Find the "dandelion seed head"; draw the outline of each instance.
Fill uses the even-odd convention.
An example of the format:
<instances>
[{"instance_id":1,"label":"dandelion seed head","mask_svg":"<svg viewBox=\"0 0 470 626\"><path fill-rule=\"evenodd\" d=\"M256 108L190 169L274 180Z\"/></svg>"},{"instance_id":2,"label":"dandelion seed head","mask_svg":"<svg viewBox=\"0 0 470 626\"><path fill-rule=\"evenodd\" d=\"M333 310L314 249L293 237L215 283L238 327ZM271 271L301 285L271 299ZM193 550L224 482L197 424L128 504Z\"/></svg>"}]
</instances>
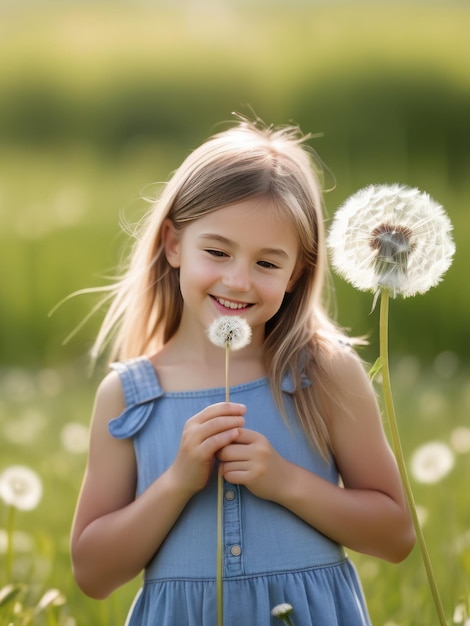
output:
<instances>
[{"instance_id":1,"label":"dandelion seed head","mask_svg":"<svg viewBox=\"0 0 470 626\"><path fill-rule=\"evenodd\" d=\"M39 503L43 491L42 482L38 475L34 471L27 467L19 465L13 465L4 470L0 475L0 498L8 505L21 510L33 510Z\"/></svg>"},{"instance_id":2,"label":"dandelion seed head","mask_svg":"<svg viewBox=\"0 0 470 626\"><path fill-rule=\"evenodd\" d=\"M434 369L438 375L444 379L449 379L456 375L458 371L460 365L458 356L455 352L449 351L444 351L437 355L434 361L433 365Z\"/></svg>"},{"instance_id":3,"label":"dandelion seed head","mask_svg":"<svg viewBox=\"0 0 470 626\"><path fill-rule=\"evenodd\" d=\"M420 394L418 402L420 413L427 419L440 419L443 413L448 410L448 400L444 394L438 389L433 389L429 388Z\"/></svg>"},{"instance_id":4,"label":"dandelion seed head","mask_svg":"<svg viewBox=\"0 0 470 626\"><path fill-rule=\"evenodd\" d=\"M457 554L462 554L467 551L470 547L470 529L467 529L459 536L455 539L454 548Z\"/></svg>"},{"instance_id":5,"label":"dandelion seed head","mask_svg":"<svg viewBox=\"0 0 470 626\"><path fill-rule=\"evenodd\" d=\"M460 454L464 454L470 452L470 427L461 426L456 428L451 432L450 436L450 440L452 447L456 452Z\"/></svg>"},{"instance_id":6,"label":"dandelion seed head","mask_svg":"<svg viewBox=\"0 0 470 626\"><path fill-rule=\"evenodd\" d=\"M210 341L216 346L225 348L227 347L233 350L238 350L249 344L251 340L251 328L244 318L236 316L223 316L218 318L210 325L208 333Z\"/></svg>"},{"instance_id":7,"label":"dandelion seed head","mask_svg":"<svg viewBox=\"0 0 470 626\"><path fill-rule=\"evenodd\" d=\"M15 553L28 553L32 551L34 547L34 543L31 535L23 531L14 530L12 537L13 547ZM0 554L7 554L9 539L7 531L0 528Z\"/></svg>"},{"instance_id":8,"label":"dandelion seed head","mask_svg":"<svg viewBox=\"0 0 470 626\"><path fill-rule=\"evenodd\" d=\"M79 423L74 422L70 422L65 424L60 433L61 441L63 448L68 452L75 454L85 453L88 449L89 439L89 433L87 427Z\"/></svg>"},{"instance_id":9,"label":"dandelion seed head","mask_svg":"<svg viewBox=\"0 0 470 626\"><path fill-rule=\"evenodd\" d=\"M37 606L37 610L41 611L45 610L48 606L60 606L65 605L66 599L62 592L57 589L53 588L46 591L41 598Z\"/></svg>"},{"instance_id":10,"label":"dandelion seed head","mask_svg":"<svg viewBox=\"0 0 470 626\"><path fill-rule=\"evenodd\" d=\"M42 412L34 408L27 408L20 416L7 420L4 425L3 432L5 439L12 443L20 445L29 445L35 442L47 423L46 418Z\"/></svg>"},{"instance_id":11,"label":"dandelion seed head","mask_svg":"<svg viewBox=\"0 0 470 626\"><path fill-rule=\"evenodd\" d=\"M286 616L293 612L293 608L290 604L286 603L281 603L273 608L271 611L271 615L275 617L281 618L281 619Z\"/></svg>"},{"instance_id":12,"label":"dandelion seed head","mask_svg":"<svg viewBox=\"0 0 470 626\"><path fill-rule=\"evenodd\" d=\"M452 620L454 624L463 624L467 614L466 607L465 603L460 603L455 606L455 607Z\"/></svg>"},{"instance_id":13,"label":"dandelion seed head","mask_svg":"<svg viewBox=\"0 0 470 626\"><path fill-rule=\"evenodd\" d=\"M388 290L393 296L400 295L406 297L425 292L438 283L451 264L455 249L451 235L452 225L443 208L428 195L416 189L395 184L391 185L370 185L349 197L336 213L327 240L333 266L337 273L359 290L376 292L382 289Z\"/></svg>"},{"instance_id":14,"label":"dandelion seed head","mask_svg":"<svg viewBox=\"0 0 470 626\"><path fill-rule=\"evenodd\" d=\"M443 479L453 468L455 463L455 456L449 446L443 442L435 441L426 443L415 450L411 458L410 466L412 474L416 481L422 483L431 484L436 483Z\"/></svg>"}]
</instances>

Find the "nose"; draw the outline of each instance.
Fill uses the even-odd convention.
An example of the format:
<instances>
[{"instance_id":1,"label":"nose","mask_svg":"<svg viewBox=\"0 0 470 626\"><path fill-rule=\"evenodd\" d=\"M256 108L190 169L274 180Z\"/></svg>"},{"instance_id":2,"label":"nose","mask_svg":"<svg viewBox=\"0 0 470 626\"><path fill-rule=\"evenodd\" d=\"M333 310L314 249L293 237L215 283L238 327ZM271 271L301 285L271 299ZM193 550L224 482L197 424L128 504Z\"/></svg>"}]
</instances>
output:
<instances>
[{"instance_id":1,"label":"nose","mask_svg":"<svg viewBox=\"0 0 470 626\"><path fill-rule=\"evenodd\" d=\"M247 292L251 287L251 280L249 268L243 262L238 262L228 267L227 267L222 278L222 282L223 286L235 292Z\"/></svg>"}]
</instances>

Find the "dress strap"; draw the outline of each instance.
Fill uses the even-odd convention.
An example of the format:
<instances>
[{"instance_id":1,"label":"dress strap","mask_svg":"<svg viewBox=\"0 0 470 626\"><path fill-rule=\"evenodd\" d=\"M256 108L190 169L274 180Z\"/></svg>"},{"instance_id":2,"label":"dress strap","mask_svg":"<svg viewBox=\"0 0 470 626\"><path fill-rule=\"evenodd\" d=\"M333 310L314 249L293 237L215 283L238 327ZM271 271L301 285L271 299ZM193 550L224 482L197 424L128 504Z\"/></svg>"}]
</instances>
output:
<instances>
[{"instance_id":1,"label":"dress strap","mask_svg":"<svg viewBox=\"0 0 470 626\"><path fill-rule=\"evenodd\" d=\"M125 411L118 417L109 422L109 431L115 438L129 438L139 431L149 418L155 400L163 395L163 391L160 385L155 369L147 357L140 357L124 362L118 362L111 364L112 369L118 372L123 390L126 406Z\"/></svg>"}]
</instances>

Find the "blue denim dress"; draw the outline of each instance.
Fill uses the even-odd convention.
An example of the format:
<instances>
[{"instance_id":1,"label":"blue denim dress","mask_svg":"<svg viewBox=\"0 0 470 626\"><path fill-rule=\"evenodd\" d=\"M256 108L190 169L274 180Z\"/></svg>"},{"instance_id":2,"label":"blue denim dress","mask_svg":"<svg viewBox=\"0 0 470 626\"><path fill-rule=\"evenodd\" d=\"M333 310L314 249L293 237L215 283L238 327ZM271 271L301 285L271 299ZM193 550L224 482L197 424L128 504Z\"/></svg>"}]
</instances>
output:
<instances>
[{"instance_id":1,"label":"blue denim dress","mask_svg":"<svg viewBox=\"0 0 470 626\"><path fill-rule=\"evenodd\" d=\"M370 626L362 591L354 568L341 546L335 543L280 505L256 497L244 487L225 482L223 506L224 548L223 580L224 626L275 626L280 621L271 615L271 608L282 603L290 603L294 609L291 618L295 626ZM145 569L143 586L135 600L128 617L127 626L217 626L216 572L217 550L217 479L214 473L207 486L190 500L167 537ZM154 367L146 357L112 365L119 373L126 403L126 410L109 424L110 433L117 438L132 438L138 467L137 497L172 464L178 450L185 421L209 405L225 400L225 388L215 388L183 392L165 392L160 385ZM267 377L230 388L230 400L247 405L245 426L266 436L279 453L288 460L304 467L334 484L338 484L338 473L333 461L327 462L308 443L293 409L290 378L286 377L283 386L288 417L287 424L275 404Z\"/></svg>"}]
</instances>

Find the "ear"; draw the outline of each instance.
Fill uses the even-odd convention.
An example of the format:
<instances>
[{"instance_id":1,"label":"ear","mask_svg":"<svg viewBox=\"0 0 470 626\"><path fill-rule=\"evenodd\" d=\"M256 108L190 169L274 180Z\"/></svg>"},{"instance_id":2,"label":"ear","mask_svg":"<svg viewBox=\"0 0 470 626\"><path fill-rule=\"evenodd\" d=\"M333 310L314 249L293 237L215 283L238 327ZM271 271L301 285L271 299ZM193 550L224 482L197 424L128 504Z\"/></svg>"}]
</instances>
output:
<instances>
[{"instance_id":1,"label":"ear","mask_svg":"<svg viewBox=\"0 0 470 626\"><path fill-rule=\"evenodd\" d=\"M161 239L166 258L171 267L176 268L180 267L180 252L181 246L180 235L176 230L172 221L168 218L164 220L161 229Z\"/></svg>"},{"instance_id":2,"label":"ear","mask_svg":"<svg viewBox=\"0 0 470 626\"><path fill-rule=\"evenodd\" d=\"M298 262L295 267L290 279L289 280L286 289L286 293L288 293L292 292L294 288L296 283L302 274L303 272L303 264Z\"/></svg>"}]
</instances>

